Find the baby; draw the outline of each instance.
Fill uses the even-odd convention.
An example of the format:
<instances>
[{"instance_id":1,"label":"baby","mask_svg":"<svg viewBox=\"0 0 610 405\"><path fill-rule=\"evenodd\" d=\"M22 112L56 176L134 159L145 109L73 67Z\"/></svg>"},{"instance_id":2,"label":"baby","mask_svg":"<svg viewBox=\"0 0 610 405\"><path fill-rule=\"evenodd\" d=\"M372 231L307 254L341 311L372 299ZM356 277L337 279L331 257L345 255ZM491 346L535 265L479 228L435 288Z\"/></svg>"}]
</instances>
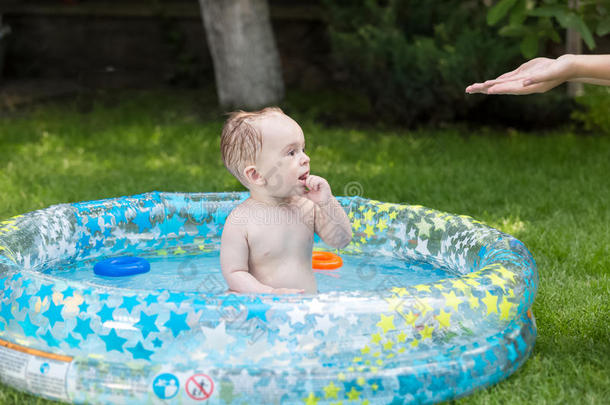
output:
<instances>
[{"instance_id":1,"label":"baby","mask_svg":"<svg viewBox=\"0 0 610 405\"><path fill-rule=\"evenodd\" d=\"M333 247L343 248L350 242L352 235L349 219L338 202L333 196L328 182L323 178L310 174L309 158L305 153L305 140L301 127L278 108L266 108L256 112L236 112L230 115L222 131L221 142L222 157L226 167L250 192L250 197L234 209L227 218L221 238L220 261L223 276L232 292L285 294L318 292L312 268L313 232L318 234L324 242Z\"/></svg>"}]
</instances>

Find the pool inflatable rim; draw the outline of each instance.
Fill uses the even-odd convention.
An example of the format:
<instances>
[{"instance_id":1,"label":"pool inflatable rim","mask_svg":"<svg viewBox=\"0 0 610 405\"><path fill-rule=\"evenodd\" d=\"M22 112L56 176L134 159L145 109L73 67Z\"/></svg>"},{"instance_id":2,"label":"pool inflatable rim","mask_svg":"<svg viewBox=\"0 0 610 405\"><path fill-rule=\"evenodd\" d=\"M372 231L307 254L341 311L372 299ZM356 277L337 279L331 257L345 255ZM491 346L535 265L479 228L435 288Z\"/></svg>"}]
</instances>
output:
<instances>
[{"instance_id":1,"label":"pool inflatable rim","mask_svg":"<svg viewBox=\"0 0 610 405\"><path fill-rule=\"evenodd\" d=\"M456 221L465 226L468 232L472 231L472 245L477 247L479 232L485 240L476 252L471 252L474 259L461 277L413 286L391 286L381 291L367 292L336 292L299 296L237 296L233 294L215 294L181 293L184 304L206 309L214 298L236 302L250 310L259 311L261 305L282 308L305 305L312 314L323 313L323 309L337 300L345 300L353 305L365 302L373 308L384 308L388 310L400 300L406 307L414 300L430 304L442 301L443 308L437 317L439 330L443 328L452 305L456 310L466 304L468 285L477 286L477 293L486 294L479 301L488 300L496 311L490 314L507 326L497 334L503 336L510 331L529 334L535 338L535 324L532 317L527 316L533 302L538 283L535 262L522 243L510 236L488 227L472 218L443 213L423 207L378 202L357 197L341 199L350 208L353 202L355 207L370 206L374 212L373 216L386 217L388 212L401 214L410 210L422 218L429 234L446 224ZM16 234L23 218L19 216L0 223L0 284L9 289L19 289L27 280L44 286L53 281L51 289L53 295L72 289L82 291L88 290L97 295L110 293L115 296L134 297L139 300L152 294L171 295L177 292L166 289L148 290L138 290L123 288L110 289L84 282L67 283L33 270L24 268L24 258L6 241ZM496 382L513 372L531 353L532 342L514 353L509 350L507 355L513 359L511 366L481 382L479 386ZM0 302L4 312L0 314L0 329L13 325L14 310L18 296L5 293ZM111 200L99 200L52 207L76 218L87 210L102 206ZM125 198L131 204L135 201L152 201L156 204L164 198L181 198L190 194L153 192ZM354 211L360 223L355 232L363 246L374 240L368 225L364 226L369 211ZM229 199L234 203L245 198L245 193L203 193ZM416 253L422 244L412 243L410 239L403 247ZM507 286L520 287L521 295L511 296ZM450 356L443 360L439 358L438 365L445 364L449 367L455 360ZM81 232L88 227L82 216L76 228ZM473 389L464 387L450 395L462 395ZM389 224L378 219L377 230ZM86 249L81 246L74 252L81 255ZM499 300L506 304L506 313L502 311ZM515 248L523 257L511 255ZM6 333L1 333L0 339L8 337ZM419 403L431 400L421 397ZM467 262L472 257L458 258ZM355 240L352 248L359 249ZM439 396L430 398L435 401L439 400ZM16 340L23 339L18 336L12 336ZM494 340L496 345L503 342ZM410 218L408 212L403 217Z\"/></svg>"}]
</instances>

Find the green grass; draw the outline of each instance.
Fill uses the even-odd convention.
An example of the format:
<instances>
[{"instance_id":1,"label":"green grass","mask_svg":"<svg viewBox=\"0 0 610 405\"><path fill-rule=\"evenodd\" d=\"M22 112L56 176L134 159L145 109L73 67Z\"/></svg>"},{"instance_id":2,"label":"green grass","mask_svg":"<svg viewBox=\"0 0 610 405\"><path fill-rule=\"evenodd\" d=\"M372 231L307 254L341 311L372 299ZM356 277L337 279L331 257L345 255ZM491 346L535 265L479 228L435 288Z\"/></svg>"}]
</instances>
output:
<instances>
[{"instance_id":1,"label":"green grass","mask_svg":"<svg viewBox=\"0 0 610 405\"><path fill-rule=\"evenodd\" d=\"M519 238L529 247L537 262L540 274L540 287L534 306L539 334L534 353L522 369L505 381L460 400L459 404L544 403L607 403L610 392L610 188L610 137L572 134L569 130L542 134L524 134L509 130L456 129L408 131L341 129L324 127L296 114L306 135L313 173L326 177L337 196L352 182L359 182L365 197L386 201L419 204L450 212L470 215ZM164 93L154 92L50 103L0 116L0 219L53 204L134 194L152 190L195 192L241 190L240 184L223 168L219 153L219 135L223 120L217 109L194 93ZM47 402L0 385L0 404L43 403Z\"/></svg>"}]
</instances>

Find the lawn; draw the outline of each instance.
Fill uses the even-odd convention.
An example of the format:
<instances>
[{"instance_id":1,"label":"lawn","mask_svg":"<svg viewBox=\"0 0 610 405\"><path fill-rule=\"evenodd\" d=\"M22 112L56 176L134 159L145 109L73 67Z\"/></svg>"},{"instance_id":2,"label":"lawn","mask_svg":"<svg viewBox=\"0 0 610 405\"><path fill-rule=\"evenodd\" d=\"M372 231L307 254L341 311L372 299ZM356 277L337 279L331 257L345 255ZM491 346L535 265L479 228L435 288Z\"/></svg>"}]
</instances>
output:
<instances>
[{"instance_id":1,"label":"lawn","mask_svg":"<svg viewBox=\"0 0 610 405\"><path fill-rule=\"evenodd\" d=\"M307 114L295 114L305 133L313 173L327 178L336 196L360 189L363 196L374 199L422 205L449 212L470 215L524 241L536 259L540 275L540 286L534 306L539 335L533 354L524 367L503 382L455 402L462 404L529 403L607 403L610 392L610 246L610 136L581 135L570 129L544 133L522 133L509 129L463 128L408 130L329 128L313 121ZM219 136L223 117L210 100L191 92L131 92L52 102L0 115L0 219L59 203L128 195L154 190L191 192L242 190L240 184L223 168L219 152ZM51 403L0 385L0 404Z\"/></svg>"}]
</instances>

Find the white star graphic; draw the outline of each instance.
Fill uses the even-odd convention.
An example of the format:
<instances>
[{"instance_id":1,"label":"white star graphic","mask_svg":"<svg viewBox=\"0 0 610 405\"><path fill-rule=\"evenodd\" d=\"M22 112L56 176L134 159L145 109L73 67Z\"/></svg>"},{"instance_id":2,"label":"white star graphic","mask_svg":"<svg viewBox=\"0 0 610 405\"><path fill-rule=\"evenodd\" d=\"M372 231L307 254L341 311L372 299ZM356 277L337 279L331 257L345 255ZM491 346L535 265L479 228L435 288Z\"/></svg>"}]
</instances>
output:
<instances>
[{"instance_id":1,"label":"white star graphic","mask_svg":"<svg viewBox=\"0 0 610 405\"><path fill-rule=\"evenodd\" d=\"M222 321L214 328L209 328L202 326L201 329L204 334L206 338L201 348L205 351L209 351L224 352L227 347L235 341L234 337L226 333L226 323Z\"/></svg>"}]
</instances>

